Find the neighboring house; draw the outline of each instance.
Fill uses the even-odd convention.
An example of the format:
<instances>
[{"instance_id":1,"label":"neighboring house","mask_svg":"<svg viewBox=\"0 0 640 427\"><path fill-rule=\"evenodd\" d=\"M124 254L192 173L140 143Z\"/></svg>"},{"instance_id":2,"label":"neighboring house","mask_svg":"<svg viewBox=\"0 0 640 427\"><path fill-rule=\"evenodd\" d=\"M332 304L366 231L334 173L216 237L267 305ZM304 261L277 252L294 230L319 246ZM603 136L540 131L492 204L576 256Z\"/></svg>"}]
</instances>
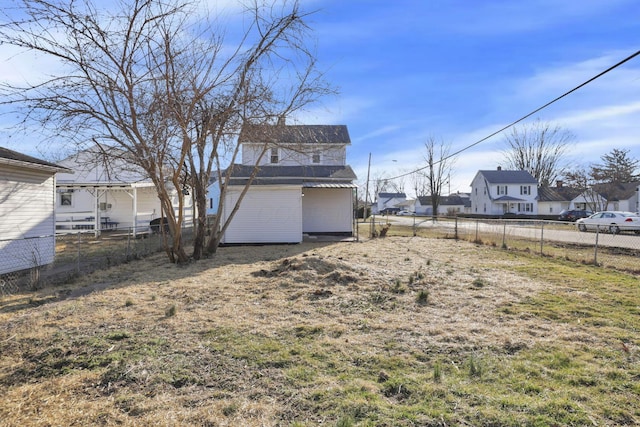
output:
<instances>
[{"instance_id":1,"label":"neighboring house","mask_svg":"<svg viewBox=\"0 0 640 427\"><path fill-rule=\"evenodd\" d=\"M406 193L398 193L382 192L377 194L377 201L373 213L377 214L386 212L391 211L399 211L403 205L406 201Z\"/></svg>"},{"instance_id":2,"label":"neighboring house","mask_svg":"<svg viewBox=\"0 0 640 427\"><path fill-rule=\"evenodd\" d=\"M351 141L345 125L279 125L245 125L241 131L238 142L242 151L242 164L232 165L230 182L220 212L222 224L227 221L241 193L254 171L254 165L259 165L251 184L221 241L226 244L245 243L300 243L304 234L328 234L352 236L355 230L354 217L355 197L354 193L356 176L350 166L346 165L346 147Z\"/></svg>"},{"instance_id":3,"label":"neighboring house","mask_svg":"<svg viewBox=\"0 0 640 427\"><path fill-rule=\"evenodd\" d=\"M582 192L571 201L571 208L582 209L587 209L595 212L605 210L625 211L636 212L640 210L638 193L640 188L640 182L634 182L630 183L621 183L599 184L594 185L593 187Z\"/></svg>"},{"instance_id":4,"label":"neighboring house","mask_svg":"<svg viewBox=\"0 0 640 427\"><path fill-rule=\"evenodd\" d=\"M4 274L40 266L53 262L55 253L55 173L68 172L67 168L0 147L0 218L0 274Z\"/></svg>"},{"instance_id":5,"label":"neighboring house","mask_svg":"<svg viewBox=\"0 0 640 427\"><path fill-rule=\"evenodd\" d=\"M516 214L537 214L538 210L537 204L538 188L537 180L527 171L502 170L499 166L498 170L479 170L471 183L472 191L470 196L472 214L502 215L507 213Z\"/></svg>"},{"instance_id":6,"label":"neighboring house","mask_svg":"<svg viewBox=\"0 0 640 427\"><path fill-rule=\"evenodd\" d=\"M470 203L468 195L464 192L459 194L454 194L447 196L441 196L439 202L437 215L445 215L452 216L466 211L465 206ZM433 215L432 198L431 196L425 196L419 197L415 200L414 210L417 215Z\"/></svg>"},{"instance_id":7,"label":"neighboring house","mask_svg":"<svg viewBox=\"0 0 640 427\"><path fill-rule=\"evenodd\" d=\"M106 230L127 230L135 234L148 232L150 221L161 216L161 206L154 184L139 168L126 161L119 150L115 150L111 153L96 149L82 151L60 162L60 164L75 172L59 174L56 185L56 228L59 233L75 232L85 230L93 230L97 233ZM193 217L191 196L187 195L185 199L185 220L190 226ZM177 191L190 192L186 189L174 190L174 205L177 205Z\"/></svg>"},{"instance_id":8,"label":"neighboring house","mask_svg":"<svg viewBox=\"0 0 640 427\"><path fill-rule=\"evenodd\" d=\"M555 187L542 187L538 188L538 214L543 215L559 215L563 210L580 209L586 209L579 203L575 203L574 200L581 192L581 190L571 187L564 186L562 181L557 181Z\"/></svg>"}]
</instances>

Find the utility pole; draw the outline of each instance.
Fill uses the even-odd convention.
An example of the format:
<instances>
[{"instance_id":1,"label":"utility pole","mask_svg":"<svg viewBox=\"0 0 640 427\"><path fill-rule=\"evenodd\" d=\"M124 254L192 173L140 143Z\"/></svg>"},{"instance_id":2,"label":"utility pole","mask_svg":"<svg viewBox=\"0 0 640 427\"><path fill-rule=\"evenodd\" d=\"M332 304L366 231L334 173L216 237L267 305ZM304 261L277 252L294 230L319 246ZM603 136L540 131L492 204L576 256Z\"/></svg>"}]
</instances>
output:
<instances>
[{"instance_id":1,"label":"utility pole","mask_svg":"<svg viewBox=\"0 0 640 427\"><path fill-rule=\"evenodd\" d=\"M363 210L363 221L366 220L366 215L368 206L369 184L370 171L371 161L371 152L369 155L368 167L365 190L365 204Z\"/></svg>"}]
</instances>

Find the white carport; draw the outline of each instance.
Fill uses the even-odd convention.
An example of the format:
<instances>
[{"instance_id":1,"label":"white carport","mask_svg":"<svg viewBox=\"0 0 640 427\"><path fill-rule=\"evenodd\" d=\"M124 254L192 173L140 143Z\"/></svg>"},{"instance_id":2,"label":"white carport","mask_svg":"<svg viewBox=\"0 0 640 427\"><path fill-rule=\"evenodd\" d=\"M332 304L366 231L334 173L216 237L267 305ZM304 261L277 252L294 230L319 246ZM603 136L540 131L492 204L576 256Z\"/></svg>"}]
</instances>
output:
<instances>
[{"instance_id":1,"label":"white carport","mask_svg":"<svg viewBox=\"0 0 640 427\"><path fill-rule=\"evenodd\" d=\"M354 190L357 186L351 183L327 183L305 182L303 186L302 214L303 220L303 233L314 234L345 234L352 235L354 228Z\"/></svg>"}]
</instances>

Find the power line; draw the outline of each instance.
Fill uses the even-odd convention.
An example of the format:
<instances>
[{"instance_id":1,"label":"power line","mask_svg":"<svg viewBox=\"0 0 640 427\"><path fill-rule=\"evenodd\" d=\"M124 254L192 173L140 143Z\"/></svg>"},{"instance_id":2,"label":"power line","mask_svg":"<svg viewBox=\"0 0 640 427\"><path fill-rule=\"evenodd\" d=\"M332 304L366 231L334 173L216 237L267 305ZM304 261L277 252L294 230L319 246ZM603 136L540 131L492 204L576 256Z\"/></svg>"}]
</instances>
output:
<instances>
[{"instance_id":1,"label":"power line","mask_svg":"<svg viewBox=\"0 0 640 427\"><path fill-rule=\"evenodd\" d=\"M631 55L603 71L579 85L550 101L538 108L523 116L498 130L483 138L445 157L433 163L438 164L455 156L487 140L509 128L517 124L544 109L563 98L576 91L627 62L639 55L640 55L640 49ZM428 165L391 178L384 178L387 180L391 180L407 176L428 168L430 166Z\"/></svg>"}]
</instances>

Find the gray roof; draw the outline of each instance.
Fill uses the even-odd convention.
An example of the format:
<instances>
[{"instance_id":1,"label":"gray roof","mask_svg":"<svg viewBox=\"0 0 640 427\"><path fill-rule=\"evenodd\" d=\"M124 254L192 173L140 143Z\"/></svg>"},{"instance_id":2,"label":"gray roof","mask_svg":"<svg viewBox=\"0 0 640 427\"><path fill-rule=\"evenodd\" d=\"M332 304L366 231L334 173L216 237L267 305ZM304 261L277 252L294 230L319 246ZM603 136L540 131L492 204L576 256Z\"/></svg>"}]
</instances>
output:
<instances>
[{"instance_id":1,"label":"gray roof","mask_svg":"<svg viewBox=\"0 0 640 427\"><path fill-rule=\"evenodd\" d=\"M305 182L314 181L336 182L336 181L348 183L358 178L349 165L338 166L318 165L301 166L267 166L259 167L253 183L257 185L276 184L301 184ZM251 175L255 166L237 164L232 166L231 180L231 185L238 185L244 183Z\"/></svg>"},{"instance_id":2,"label":"gray roof","mask_svg":"<svg viewBox=\"0 0 640 427\"><path fill-rule=\"evenodd\" d=\"M58 171L69 171L68 169L50 162L49 162L11 150L6 148L0 147L0 159L3 159L11 161L18 162L25 164L43 166L47 168L52 168Z\"/></svg>"},{"instance_id":3,"label":"gray roof","mask_svg":"<svg viewBox=\"0 0 640 427\"><path fill-rule=\"evenodd\" d=\"M406 194L404 193L392 193L382 192L378 194L379 199L380 198L385 198L389 199L394 198L406 198Z\"/></svg>"},{"instance_id":4,"label":"gray roof","mask_svg":"<svg viewBox=\"0 0 640 427\"><path fill-rule=\"evenodd\" d=\"M597 184L593 186L593 190L601 195L609 201L614 201L627 200L634 196L636 189L640 186L640 182L632 182L630 183L609 183Z\"/></svg>"},{"instance_id":5,"label":"gray roof","mask_svg":"<svg viewBox=\"0 0 640 427\"><path fill-rule=\"evenodd\" d=\"M527 171L521 170L480 170L478 173L482 174L487 181L487 182L495 184L538 184L537 180Z\"/></svg>"},{"instance_id":6,"label":"gray roof","mask_svg":"<svg viewBox=\"0 0 640 427\"><path fill-rule=\"evenodd\" d=\"M580 194L582 190L571 187L540 187L538 190L538 201L545 201L549 202L556 201L571 201Z\"/></svg>"},{"instance_id":7,"label":"gray roof","mask_svg":"<svg viewBox=\"0 0 640 427\"><path fill-rule=\"evenodd\" d=\"M241 143L248 142L264 143L265 142L287 144L350 144L350 137L346 125L244 125L240 133L238 141Z\"/></svg>"}]
</instances>

